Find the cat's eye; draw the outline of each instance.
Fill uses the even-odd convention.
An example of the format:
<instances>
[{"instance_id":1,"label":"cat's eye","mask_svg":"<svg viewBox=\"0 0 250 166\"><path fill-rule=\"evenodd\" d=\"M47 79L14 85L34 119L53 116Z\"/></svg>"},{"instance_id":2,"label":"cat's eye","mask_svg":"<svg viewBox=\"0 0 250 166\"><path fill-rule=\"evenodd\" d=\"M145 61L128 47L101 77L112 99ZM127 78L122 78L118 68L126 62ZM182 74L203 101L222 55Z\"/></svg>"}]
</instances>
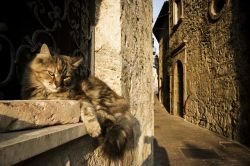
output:
<instances>
[{"instance_id":1,"label":"cat's eye","mask_svg":"<svg viewBox=\"0 0 250 166\"><path fill-rule=\"evenodd\" d=\"M48 71L48 74L53 77L54 75L54 73L50 71Z\"/></svg>"},{"instance_id":2,"label":"cat's eye","mask_svg":"<svg viewBox=\"0 0 250 166\"><path fill-rule=\"evenodd\" d=\"M71 81L71 76L64 76L64 81L63 79L65 86L70 86L72 79Z\"/></svg>"},{"instance_id":3,"label":"cat's eye","mask_svg":"<svg viewBox=\"0 0 250 166\"><path fill-rule=\"evenodd\" d=\"M71 76L64 76L65 81L66 80L71 78Z\"/></svg>"}]
</instances>

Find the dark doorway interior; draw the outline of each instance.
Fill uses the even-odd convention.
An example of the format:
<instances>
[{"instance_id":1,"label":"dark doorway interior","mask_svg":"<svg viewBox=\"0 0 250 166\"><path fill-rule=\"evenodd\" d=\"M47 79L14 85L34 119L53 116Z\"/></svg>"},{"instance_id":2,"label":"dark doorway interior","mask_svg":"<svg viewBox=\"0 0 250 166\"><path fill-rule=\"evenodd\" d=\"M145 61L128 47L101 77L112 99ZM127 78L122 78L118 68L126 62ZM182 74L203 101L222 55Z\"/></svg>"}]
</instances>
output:
<instances>
[{"instance_id":1,"label":"dark doorway interior","mask_svg":"<svg viewBox=\"0 0 250 166\"><path fill-rule=\"evenodd\" d=\"M183 107L183 66L181 62L182 61L177 61L177 69L178 73L177 71L178 77L177 75L178 81L178 86L177 84L178 91L177 106L177 111L179 116L182 117L184 116Z\"/></svg>"}]
</instances>

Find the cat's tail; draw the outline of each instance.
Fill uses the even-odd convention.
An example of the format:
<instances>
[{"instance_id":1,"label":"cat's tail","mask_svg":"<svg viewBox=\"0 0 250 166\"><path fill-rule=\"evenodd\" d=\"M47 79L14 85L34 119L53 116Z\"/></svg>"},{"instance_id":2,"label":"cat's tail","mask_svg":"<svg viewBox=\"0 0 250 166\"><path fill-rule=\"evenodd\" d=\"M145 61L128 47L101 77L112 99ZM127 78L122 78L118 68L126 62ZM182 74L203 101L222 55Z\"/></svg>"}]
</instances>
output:
<instances>
[{"instance_id":1,"label":"cat's tail","mask_svg":"<svg viewBox=\"0 0 250 166\"><path fill-rule=\"evenodd\" d=\"M104 155L105 155L110 159L112 160L116 160L121 159L124 155L125 151L133 148L133 125L134 121L133 116L129 113L131 112L126 112L121 115L117 115L116 117L116 121L115 122L108 120L105 121L103 126L104 133L103 131L104 136L103 149Z\"/></svg>"}]
</instances>

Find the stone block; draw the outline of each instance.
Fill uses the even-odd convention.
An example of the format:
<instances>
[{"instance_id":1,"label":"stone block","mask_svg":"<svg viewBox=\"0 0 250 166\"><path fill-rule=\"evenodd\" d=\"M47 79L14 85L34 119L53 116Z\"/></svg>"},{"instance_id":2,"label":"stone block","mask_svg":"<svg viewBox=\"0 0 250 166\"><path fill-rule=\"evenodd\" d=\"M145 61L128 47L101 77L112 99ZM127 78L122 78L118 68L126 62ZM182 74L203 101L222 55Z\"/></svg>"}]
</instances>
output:
<instances>
[{"instance_id":1,"label":"stone block","mask_svg":"<svg viewBox=\"0 0 250 166\"><path fill-rule=\"evenodd\" d=\"M31 158L40 154L44 153L50 154L50 158L48 158L42 162L38 162L34 164L27 162L19 165L62 165L62 163L59 164L54 162L53 163L54 159L62 158L61 156L70 152L74 156L78 154L78 153L82 154L80 150L80 148L76 153L75 150L78 147L72 148L72 144L67 150L67 152L60 152L64 144L72 141L77 140L76 142L81 142L77 145L82 148L81 150L86 153L90 150L90 146L80 144L86 139L76 139L82 137L87 134L86 129L84 123L78 123L76 124L72 124L52 126L39 129L35 129L29 130L19 131L4 133L0 133L0 165L2 166L13 165L20 162ZM57 149L56 153L51 152L52 149ZM63 158L66 159L66 157Z\"/></svg>"},{"instance_id":2,"label":"stone block","mask_svg":"<svg viewBox=\"0 0 250 166\"><path fill-rule=\"evenodd\" d=\"M29 128L37 128L54 125L61 124L66 124L75 123L79 122L80 116L80 103L76 101L70 100L51 100L47 101L43 100L18 100L14 101L0 101L0 132L28 129Z\"/></svg>"}]
</instances>

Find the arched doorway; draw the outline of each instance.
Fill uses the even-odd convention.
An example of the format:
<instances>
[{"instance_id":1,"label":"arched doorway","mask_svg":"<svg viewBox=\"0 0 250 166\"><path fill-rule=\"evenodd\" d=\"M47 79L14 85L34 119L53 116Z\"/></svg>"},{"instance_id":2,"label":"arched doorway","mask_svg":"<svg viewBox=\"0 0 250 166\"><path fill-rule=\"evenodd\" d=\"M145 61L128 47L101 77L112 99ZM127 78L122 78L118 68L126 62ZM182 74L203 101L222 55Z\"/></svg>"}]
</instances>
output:
<instances>
[{"instance_id":1,"label":"arched doorway","mask_svg":"<svg viewBox=\"0 0 250 166\"><path fill-rule=\"evenodd\" d=\"M184 113L183 106L184 106L183 101L183 94L184 90L183 81L183 66L181 61L179 59L176 63L175 67L174 76L174 100L173 111L174 115L177 115L181 117L184 117Z\"/></svg>"}]
</instances>

